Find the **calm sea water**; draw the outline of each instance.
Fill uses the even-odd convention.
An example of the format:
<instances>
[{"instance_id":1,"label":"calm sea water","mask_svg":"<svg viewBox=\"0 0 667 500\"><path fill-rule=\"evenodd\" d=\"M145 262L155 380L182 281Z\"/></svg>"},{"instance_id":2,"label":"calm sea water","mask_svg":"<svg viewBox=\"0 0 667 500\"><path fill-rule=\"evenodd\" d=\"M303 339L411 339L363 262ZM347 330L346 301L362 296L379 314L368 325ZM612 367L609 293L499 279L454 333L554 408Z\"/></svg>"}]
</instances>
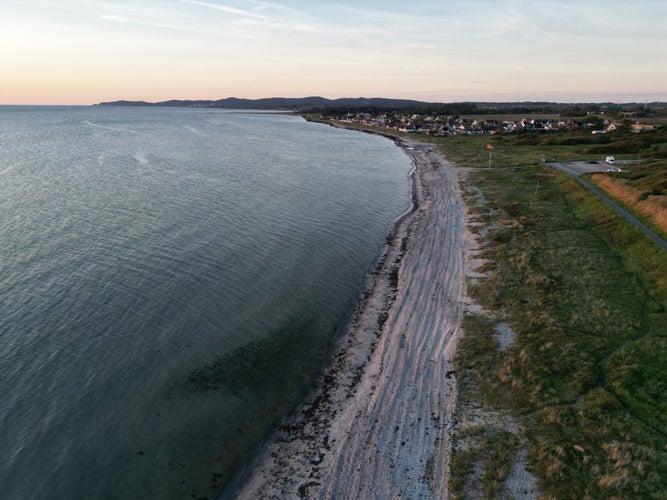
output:
<instances>
[{"instance_id":1,"label":"calm sea water","mask_svg":"<svg viewBox=\"0 0 667 500\"><path fill-rule=\"evenodd\" d=\"M310 123L292 116L195 109L0 107L0 497L9 499L80 498L166 498L211 497L254 452L272 426L298 402L326 361L327 350L347 317L396 217L409 207L409 160L390 140Z\"/></svg>"}]
</instances>

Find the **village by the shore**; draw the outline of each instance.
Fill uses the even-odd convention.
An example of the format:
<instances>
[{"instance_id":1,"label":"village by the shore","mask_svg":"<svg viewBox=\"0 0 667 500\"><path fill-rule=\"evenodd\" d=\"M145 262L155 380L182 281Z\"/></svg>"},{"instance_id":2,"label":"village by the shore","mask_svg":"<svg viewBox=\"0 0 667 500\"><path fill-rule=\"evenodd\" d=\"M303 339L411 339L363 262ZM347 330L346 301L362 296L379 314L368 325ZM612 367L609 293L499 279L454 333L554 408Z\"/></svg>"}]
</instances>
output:
<instances>
[{"instance_id":1,"label":"village by the shore","mask_svg":"<svg viewBox=\"0 0 667 500\"><path fill-rule=\"evenodd\" d=\"M611 133L622 128L635 133L655 130L655 125L641 123L637 118L637 113L633 112L622 113L617 117L609 117L603 112L591 112L585 117L581 119L570 118L531 116L504 119L494 118L474 118L457 115L448 115L433 113L408 113L397 111L381 111L376 113L366 112L349 112L337 114L325 113L326 117L342 124L355 124L401 132L437 136L478 135L490 135L526 132L560 132L568 130L582 130L595 134Z\"/></svg>"}]
</instances>

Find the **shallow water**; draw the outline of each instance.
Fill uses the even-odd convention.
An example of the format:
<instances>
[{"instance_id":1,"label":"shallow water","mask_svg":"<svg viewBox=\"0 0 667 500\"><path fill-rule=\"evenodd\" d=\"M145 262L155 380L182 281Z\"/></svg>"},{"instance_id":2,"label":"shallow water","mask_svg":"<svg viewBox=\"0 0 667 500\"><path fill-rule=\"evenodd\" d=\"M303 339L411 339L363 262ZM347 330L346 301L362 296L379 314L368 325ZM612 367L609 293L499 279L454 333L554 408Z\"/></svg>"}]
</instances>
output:
<instances>
[{"instance_id":1,"label":"shallow water","mask_svg":"<svg viewBox=\"0 0 667 500\"><path fill-rule=\"evenodd\" d=\"M293 116L194 109L74 107L0 107L0 354L2 362L0 417L0 488L3 498L174 498L213 496L235 468L246 462L276 420L298 402L324 361L327 350L358 296L366 274L378 256L393 220L409 206L409 160L390 140L310 123Z\"/></svg>"}]
</instances>

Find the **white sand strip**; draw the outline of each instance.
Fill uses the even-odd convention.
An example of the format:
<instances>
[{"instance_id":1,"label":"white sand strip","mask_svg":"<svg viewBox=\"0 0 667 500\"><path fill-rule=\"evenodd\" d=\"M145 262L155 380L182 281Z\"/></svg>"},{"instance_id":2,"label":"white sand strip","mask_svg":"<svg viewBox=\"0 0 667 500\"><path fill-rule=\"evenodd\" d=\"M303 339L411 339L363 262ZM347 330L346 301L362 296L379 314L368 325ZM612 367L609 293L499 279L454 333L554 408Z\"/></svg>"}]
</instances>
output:
<instances>
[{"instance_id":1,"label":"white sand strip","mask_svg":"<svg viewBox=\"0 0 667 500\"><path fill-rule=\"evenodd\" d=\"M356 310L333 364L310 400L265 448L235 497L248 499L261 498L446 498L452 413L456 403L456 383L451 362L460 328L465 298L466 216L455 170L430 146L404 139L396 139L416 161L413 194L418 208L398 222L393 239L381 264L368 283L368 291Z\"/></svg>"}]
</instances>

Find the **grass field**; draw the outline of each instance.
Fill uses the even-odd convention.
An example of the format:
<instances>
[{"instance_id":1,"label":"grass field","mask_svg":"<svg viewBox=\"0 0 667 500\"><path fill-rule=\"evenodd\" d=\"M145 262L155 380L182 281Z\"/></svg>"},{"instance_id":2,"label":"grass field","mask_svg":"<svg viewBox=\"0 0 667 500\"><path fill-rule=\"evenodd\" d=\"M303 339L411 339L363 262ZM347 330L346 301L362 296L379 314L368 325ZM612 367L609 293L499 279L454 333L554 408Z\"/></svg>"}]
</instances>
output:
<instances>
[{"instance_id":1,"label":"grass field","mask_svg":"<svg viewBox=\"0 0 667 500\"><path fill-rule=\"evenodd\" d=\"M475 207L471 190L469 204L486 229L482 240L487 278L469 287L469 293L492 314L488 315L471 314L466 317L457 359L460 393L466 398L478 398L489 411L509 410L520 424L521 433L478 431L477 445L455 452L452 465L454 496L464 497L475 468L485 497L497 497L509 472L505 464L524 447L528 450L529 468L538 476L541 493L550 498L664 498L667 484L667 256L567 176L539 164L540 157L551 156L558 160L583 158L569 146L538 148L511 147L494 157L493 168L484 168L488 161L483 138L472 137L438 141L443 153L460 166L478 166L467 174L467 185L481 189L486 204ZM515 348L499 351L493 329L501 322L509 324L517 336Z\"/></svg>"}]
</instances>

